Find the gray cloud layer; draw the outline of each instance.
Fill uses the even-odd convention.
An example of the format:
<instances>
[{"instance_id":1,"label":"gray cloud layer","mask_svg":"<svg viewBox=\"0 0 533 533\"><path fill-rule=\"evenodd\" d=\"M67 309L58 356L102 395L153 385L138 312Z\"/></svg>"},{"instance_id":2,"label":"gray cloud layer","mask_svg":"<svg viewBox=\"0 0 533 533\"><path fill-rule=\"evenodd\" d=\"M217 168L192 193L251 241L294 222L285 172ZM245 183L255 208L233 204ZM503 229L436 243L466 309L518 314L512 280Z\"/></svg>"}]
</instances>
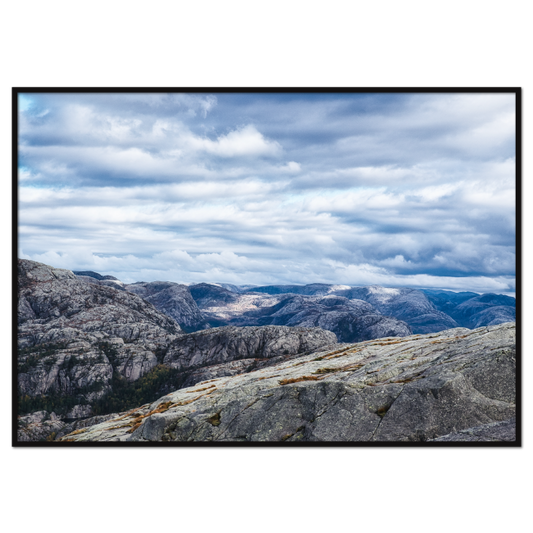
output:
<instances>
[{"instance_id":1,"label":"gray cloud layer","mask_svg":"<svg viewBox=\"0 0 533 533\"><path fill-rule=\"evenodd\" d=\"M189 282L219 281L262 284L319 282L440 287L488 292L514 292L515 265L515 125L514 94L214 94L29 94L20 96L19 137L20 255L70 269L91 269L115 275L125 281L164 279Z\"/></svg>"}]
</instances>

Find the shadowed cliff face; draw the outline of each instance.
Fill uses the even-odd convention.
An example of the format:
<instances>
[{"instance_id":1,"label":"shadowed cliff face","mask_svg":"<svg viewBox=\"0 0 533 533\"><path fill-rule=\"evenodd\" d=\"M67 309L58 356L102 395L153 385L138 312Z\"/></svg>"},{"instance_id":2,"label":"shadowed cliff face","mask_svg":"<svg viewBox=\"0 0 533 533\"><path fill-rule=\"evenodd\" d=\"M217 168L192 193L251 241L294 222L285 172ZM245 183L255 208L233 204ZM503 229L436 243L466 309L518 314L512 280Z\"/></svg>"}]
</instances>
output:
<instances>
[{"instance_id":1,"label":"shadowed cliff face","mask_svg":"<svg viewBox=\"0 0 533 533\"><path fill-rule=\"evenodd\" d=\"M179 442L202 441L224 442L381 441L482 440L514 440L515 393L515 327L513 323L472 330L458 328L435 334L379 339L356 344L341 344L310 354L271 363L255 371L230 377L217 378L168 394L153 402L64 436L65 441L156 441Z\"/></svg>"}]
</instances>

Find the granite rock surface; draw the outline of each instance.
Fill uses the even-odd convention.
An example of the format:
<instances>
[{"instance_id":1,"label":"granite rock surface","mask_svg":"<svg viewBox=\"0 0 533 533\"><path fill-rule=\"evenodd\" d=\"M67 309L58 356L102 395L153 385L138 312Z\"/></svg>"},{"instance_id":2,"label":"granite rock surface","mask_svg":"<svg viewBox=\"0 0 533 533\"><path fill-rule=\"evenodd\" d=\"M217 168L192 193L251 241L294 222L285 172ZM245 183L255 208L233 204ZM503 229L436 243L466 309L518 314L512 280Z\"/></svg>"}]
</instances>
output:
<instances>
[{"instance_id":1,"label":"granite rock surface","mask_svg":"<svg viewBox=\"0 0 533 533\"><path fill-rule=\"evenodd\" d=\"M378 339L354 344L341 343L326 349L288 359L244 374L205 381L168 394L155 401L116 415L108 420L62 437L66 441L268 442L342 441L367 442L426 442L470 429L510 420L515 417L515 324L508 323L473 330L457 328L438 333ZM476 429L471 429L474 434L484 436Z\"/></svg>"}]
</instances>

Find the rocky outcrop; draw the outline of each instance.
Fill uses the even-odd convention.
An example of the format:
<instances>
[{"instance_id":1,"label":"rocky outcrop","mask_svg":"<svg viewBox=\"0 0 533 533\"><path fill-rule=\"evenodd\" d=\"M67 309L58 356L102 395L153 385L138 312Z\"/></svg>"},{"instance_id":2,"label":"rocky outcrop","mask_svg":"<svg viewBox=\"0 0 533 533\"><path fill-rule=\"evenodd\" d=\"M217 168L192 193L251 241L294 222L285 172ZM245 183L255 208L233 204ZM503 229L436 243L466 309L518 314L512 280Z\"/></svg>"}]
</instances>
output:
<instances>
[{"instance_id":1,"label":"rocky outcrop","mask_svg":"<svg viewBox=\"0 0 533 533\"><path fill-rule=\"evenodd\" d=\"M163 363L180 371L221 364L242 359L267 359L282 355L292 355L313 352L323 346L337 344L337 338L332 332L317 328L294 328L279 326L266 326L264 327L225 327L194 333L175 339L169 346L163 358Z\"/></svg>"},{"instance_id":2,"label":"rocky outcrop","mask_svg":"<svg viewBox=\"0 0 533 533\"><path fill-rule=\"evenodd\" d=\"M116 415L111 414L76 420L61 419L54 413L49 413L46 411L40 411L24 416L18 416L18 422L17 439L19 442L40 441L52 441L57 440L66 435L71 433L111 419Z\"/></svg>"},{"instance_id":3,"label":"rocky outcrop","mask_svg":"<svg viewBox=\"0 0 533 533\"><path fill-rule=\"evenodd\" d=\"M515 325L510 323L473 330L458 328L434 334L380 339L354 344L344 344L287 360L244 374L211 380L167 394L156 401L116 415L111 419L64 436L62 441L219 442L302 442L306 441L347 442L388 442L429 441L493 423L511 420L515 415ZM485 433L472 429L481 439Z\"/></svg>"},{"instance_id":4,"label":"rocky outcrop","mask_svg":"<svg viewBox=\"0 0 533 533\"><path fill-rule=\"evenodd\" d=\"M217 377L230 376L247 372L282 361L297 355L311 352L325 346L336 344L337 340L333 333L319 328L293 328L278 326L250 327L233 327L229 326L198 332L177 338L169 344L162 357L162 364L173 370L173 381L167 384L167 390L172 383L177 388L187 387L199 382Z\"/></svg>"},{"instance_id":5,"label":"rocky outcrop","mask_svg":"<svg viewBox=\"0 0 533 533\"><path fill-rule=\"evenodd\" d=\"M52 409L65 418L86 417L90 412L93 404L113 391L113 380L120 378L128 382L135 381L153 370L158 364L158 356L161 349L182 332L178 324L138 296L106 286L87 282L67 270L57 269L33 261L19 260L18 282L19 286L18 343L18 384L19 402L23 412Z\"/></svg>"},{"instance_id":6,"label":"rocky outcrop","mask_svg":"<svg viewBox=\"0 0 533 533\"><path fill-rule=\"evenodd\" d=\"M147 340L163 334L179 334L181 330L174 320L160 313L152 306L136 295L105 286L85 282L79 279L70 271L53 268L43 264L26 260L19 260L18 280L19 288L19 346L24 347L54 341L70 341L77 338L77 332L94 333L101 337L105 335L120 337L129 342L140 339Z\"/></svg>"},{"instance_id":7,"label":"rocky outcrop","mask_svg":"<svg viewBox=\"0 0 533 533\"><path fill-rule=\"evenodd\" d=\"M133 284L126 285L126 290L133 292L152 304L158 310L174 319L185 332L192 332L209 328L210 326L201 312L193 298L187 286L171 282L161 282L157 281L148 283L141 282Z\"/></svg>"},{"instance_id":8,"label":"rocky outcrop","mask_svg":"<svg viewBox=\"0 0 533 533\"><path fill-rule=\"evenodd\" d=\"M160 312L148 301L152 296L165 295L175 303L183 287L176 284L140 283L137 289L143 296L101 285L101 280L89 276L90 283L68 271L21 259L19 263L19 329L18 378L19 412L26 417L38 411L48 416L40 420L21 418L21 430L25 440L39 440L65 428L66 422L108 413L138 401L152 401L160 395L203 379L207 376L225 376L247 371L268 358L303 353L337 341L334 334L316 329L297 329L270 327L213 329L189 336L184 334L175 320ZM187 291L183 299L189 296L193 311L197 309Z\"/></svg>"},{"instance_id":9,"label":"rocky outcrop","mask_svg":"<svg viewBox=\"0 0 533 533\"><path fill-rule=\"evenodd\" d=\"M184 332L192 332L209 328L210 325L202 314L193 298L187 285L170 282L159 281L151 282L138 282L131 284L125 284L113 276L100 274L92 271L75 271L76 277L84 282L112 287L116 289L130 292L136 294L154 306L157 310L174 319L180 326Z\"/></svg>"},{"instance_id":10,"label":"rocky outcrop","mask_svg":"<svg viewBox=\"0 0 533 533\"><path fill-rule=\"evenodd\" d=\"M311 352L327 345L336 345L336 338L333 333L316 328L312 329L271 326L270 327L218 328L174 338L159 354L150 370L154 368L163 370L164 379L158 388L160 394L180 388L191 386L201 381L239 374L280 362L295 356ZM43 410L19 418L19 440L55 440L66 434L108 419L109 415L93 417L93 407L89 404L75 405L60 416ZM116 393L112 389L113 371L133 383L142 376L132 374L133 369L122 365L109 365L105 368L110 373L102 375L108 386L103 395L97 395L92 398L86 394L84 399L89 400ZM31 385L36 393L45 394L50 392L42 384L50 381L49 375L38 374L31 383L19 382L20 391L26 391ZM61 379L72 382L68 392L74 402L83 386L74 384L72 376L67 374ZM61 371L65 366L63 354L56 354L54 364ZM88 366L95 372L101 371L99 362Z\"/></svg>"},{"instance_id":11,"label":"rocky outcrop","mask_svg":"<svg viewBox=\"0 0 533 533\"><path fill-rule=\"evenodd\" d=\"M52 440L59 435L60 431L65 428L66 424L59 419L55 413L49 413L45 411L37 411L25 416L19 416L18 421L18 425L17 440L21 442L33 441Z\"/></svg>"}]
</instances>

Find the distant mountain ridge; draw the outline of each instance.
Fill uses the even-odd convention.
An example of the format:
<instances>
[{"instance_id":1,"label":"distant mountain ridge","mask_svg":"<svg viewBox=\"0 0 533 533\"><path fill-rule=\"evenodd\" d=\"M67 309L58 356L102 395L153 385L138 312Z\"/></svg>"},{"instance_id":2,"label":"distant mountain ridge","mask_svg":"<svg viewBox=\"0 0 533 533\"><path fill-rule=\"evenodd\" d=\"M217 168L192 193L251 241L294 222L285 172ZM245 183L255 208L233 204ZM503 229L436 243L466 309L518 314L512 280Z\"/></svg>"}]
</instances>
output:
<instances>
[{"instance_id":1,"label":"distant mountain ridge","mask_svg":"<svg viewBox=\"0 0 533 533\"><path fill-rule=\"evenodd\" d=\"M354 342L385 335L396 336L431 333L457 327L474 328L514 321L516 317L515 298L490 293L481 295L473 292L456 292L439 289L388 288L375 285L364 287L322 283L255 286L220 283L202 283L186 285L169 282L160 282L124 284L112 276L106 276L90 271L79 271L77 275L90 276L100 284L121 284L125 290L139 294L162 312L175 319L185 331L190 332L214 327L227 326L277 325L319 327L333 331L341 342ZM156 296L155 287L161 287L161 292ZM150 287L150 294L140 287ZM338 298L327 301L320 298ZM362 301L369 305L362 307Z\"/></svg>"},{"instance_id":2,"label":"distant mountain ridge","mask_svg":"<svg viewBox=\"0 0 533 533\"><path fill-rule=\"evenodd\" d=\"M82 276L91 277L98 280L109 280L120 281L116 277L109 275L102 275L96 272L92 271L71 271L77 276Z\"/></svg>"}]
</instances>

